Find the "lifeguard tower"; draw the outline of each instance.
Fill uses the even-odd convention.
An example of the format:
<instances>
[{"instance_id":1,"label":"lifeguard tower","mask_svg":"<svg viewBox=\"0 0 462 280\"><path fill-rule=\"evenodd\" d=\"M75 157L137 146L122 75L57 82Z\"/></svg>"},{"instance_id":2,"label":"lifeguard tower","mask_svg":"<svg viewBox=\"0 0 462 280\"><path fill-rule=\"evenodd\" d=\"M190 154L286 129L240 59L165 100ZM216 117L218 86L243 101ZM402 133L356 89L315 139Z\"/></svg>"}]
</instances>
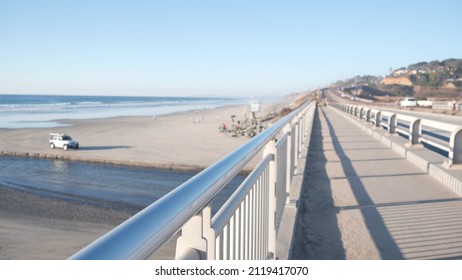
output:
<instances>
[{"instance_id":1,"label":"lifeguard tower","mask_svg":"<svg viewBox=\"0 0 462 280\"><path fill-rule=\"evenodd\" d=\"M259 101L252 99L250 102L250 110L252 114L252 119L256 119L256 113L260 112L260 108L261 104Z\"/></svg>"}]
</instances>

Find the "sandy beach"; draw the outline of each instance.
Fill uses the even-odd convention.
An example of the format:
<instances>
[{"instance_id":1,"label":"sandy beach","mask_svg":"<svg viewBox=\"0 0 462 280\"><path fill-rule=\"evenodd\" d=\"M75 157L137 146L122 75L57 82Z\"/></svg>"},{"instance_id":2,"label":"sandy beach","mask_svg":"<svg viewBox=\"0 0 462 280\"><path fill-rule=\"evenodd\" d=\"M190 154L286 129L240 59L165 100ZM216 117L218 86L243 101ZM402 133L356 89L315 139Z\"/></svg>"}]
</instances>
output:
<instances>
[{"instance_id":1,"label":"sandy beach","mask_svg":"<svg viewBox=\"0 0 462 280\"><path fill-rule=\"evenodd\" d=\"M247 141L249 137L234 137L230 134L219 132L218 128L223 122L231 127L231 115L236 115L235 121L244 120L245 115L249 116L248 107L243 105L187 112L161 116L131 117L121 117L102 119L76 120L65 120L59 121L72 126L61 128L0 129L0 154L7 155L37 157L165 168L173 169L198 170L205 168ZM65 259L109 230L139 211L139 207L108 202L93 204L70 202L23 192L0 186L0 259ZM81 149L75 150L50 149L48 145L48 136L49 132L66 132L79 141ZM281 105L263 105L260 116L280 109ZM168 243L169 247L156 258L167 259L174 257L168 253L173 245ZM258 162L258 158L249 163L249 169Z\"/></svg>"},{"instance_id":2,"label":"sandy beach","mask_svg":"<svg viewBox=\"0 0 462 280\"><path fill-rule=\"evenodd\" d=\"M226 133L220 133L218 129L219 125L224 123L231 128L231 116L236 115L235 121L245 119L246 115L250 116L248 106L240 105L158 116L132 117L120 117L100 119L78 120L63 120L59 122L72 126L55 128L0 129L0 154L6 155L39 157L119 164L175 169L200 170L205 168L247 141L249 137L233 137ZM49 132L66 132L80 142L80 147L78 151L73 150L51 149L48 145ZM263 116L270 112L280 110L280 105L262 105L262 112L258 115Z\"/></svg>"}]
</instances>

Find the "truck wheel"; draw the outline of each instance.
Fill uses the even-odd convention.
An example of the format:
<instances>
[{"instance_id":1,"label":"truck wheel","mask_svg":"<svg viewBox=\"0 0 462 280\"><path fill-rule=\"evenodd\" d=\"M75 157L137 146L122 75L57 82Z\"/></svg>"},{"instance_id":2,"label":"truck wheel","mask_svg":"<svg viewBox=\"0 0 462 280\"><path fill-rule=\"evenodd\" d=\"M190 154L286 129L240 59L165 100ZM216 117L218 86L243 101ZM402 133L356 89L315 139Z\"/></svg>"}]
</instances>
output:
<instances>
[{"instance_id":1,"label":"truck wheel","mask_svg":"<svg viewBox=\"0 0 462 280\"><path fill-rule=\"evenodd\" d=\"M50 143L50 148L52 149L56 148L55 147L54 143Z\"/></svg>"},{"instance_id":2,"label":"truck wheel","mask_svg":"<svg viewBox=\"0 0 462 280\"><path fill-rule=\"evenodd\" d=\"M66 145L64 145L63 148L64 151L67 151L68 150L68 146Z\"/></svg>"}]
</instances>

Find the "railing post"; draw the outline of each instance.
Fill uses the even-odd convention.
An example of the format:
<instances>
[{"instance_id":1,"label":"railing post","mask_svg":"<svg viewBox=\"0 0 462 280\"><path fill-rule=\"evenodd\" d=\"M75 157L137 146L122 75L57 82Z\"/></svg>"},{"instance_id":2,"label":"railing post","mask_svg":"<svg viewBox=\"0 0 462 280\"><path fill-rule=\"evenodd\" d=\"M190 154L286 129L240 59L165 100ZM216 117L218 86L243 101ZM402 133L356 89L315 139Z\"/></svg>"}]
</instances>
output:
<instances>
[{"instance_id":1,"label":"railing post","mask_svg":"<svg viewBox=\"0 0 462 280\"><path fill-rule=\"evenodd\" d=\"M292 160L291 156L292 142L291 128L291 124L289 123L284 127L283 132L282 130L283 135L287 133L287 149L286 158L287 156L286 163L287 161L286 168L286 188L287 192L290 192L290 188L292 175L293 170L292 169Z\"/></svg>"},{"instance_id":2,"label":"railing post","mask_svg":"<svg viewBox=\"0 0 462 280\"><path fill-rule=\"evenodd\" d=\"M419 119L417 119L410 123L410 128L409 126L410 132L409 130L410 134L410 142L408 142L412 145L420 144L421 128L421 120Z\"/></svg>"},{"instance_id":3,"label":"railing post","mask_svg":"<svg viewBox=\"0 0 462 280\"><path fill-rule=\"evenodd\" d=\"M460 128L452 132L450 139L450 144L449 149L450 147L449 156L449 161L450 165L457 164L462 164L462 128Z\"/></svg>"},{"instance_id":4,"label":"railing post","mask_svg":"<svg viewBox=\"0 0 462 280\"><path fill-rule=\"evenodd\" d=\"M298 140L297 158L301 158L301 154L303 146L303 141L304 135L303 130L304 132L304 123L301 118L298 118L297 120L299 129Z\"/></svg>"},{"instance_id":5,"label":"railing post","mask_svg":"<svg viewBox=\"0 0 462 280\"><path fill-rule=\"evenodd\" d=\"M297 174L298 170L297 170L298 148L299 146L297 142L298 138L298 125L299 125L296 121L293 125L294 127L293 132L294 130L293 140L293 144L294 144L292 148L293 158L294 159L293 164L294 164L293 169L294 174Z\"/></svg>"},{"instance_id":6,"label":"railing post","mask_svg":"<svg viewBox=\"0 0 462 280\"><path fill-rule=\"evenodd\" d=\"M304 146L303 145L304 126L303 124L304 122L303 114L302 112L298 115L297 120L298 121L300 125L299 129L300 131L299 136L301 141L300 142L300 147Z\"/></svg>"},{"instance_id":7,"label":"railing post","mask_svg":"<svg viewBox=\"0 0 462 280\"><path fill-rule=\"evenodd\" d=\"M388 131L390 134L394 134L396 130L396 114L392 114L388 119Z\"/></svg>"},{"instance_id":8,"label":"railing post","mask_svg":"<svg viewBox=\"0 0 462 280\"><path fill-rule=\"evenodd\" d=\"M175 259L200 259L215 260L215 232L211 225L211 205L209 205L195 216L190 219L181 229L181 235L177 240L176 250Z\"/></svg>"},{"instance_id":9,"label":"railing post","mask_svg":"<svg viewBox=\"0 0 462 280\"><path fill-rule=\"evenodd\" d=\"M377 127L381 127L382 118L381 111L377 111L375 115L375 126Z\"/></svg>"},{"instance_id":10,"label":"railing post","mask_svg":"<svg viewBox=\"0 0 462 280\"><path fill-rule=\"evenodd\" d=\"M276 242L277 238L276 225L276 214L277 207L276 190L277 170L277 153L275 143L274 141L270 141L265 147L263 151L263 157L266 157L268 155L273 155L273 160L269 164L269 180L268 184L269 188L269 196L268 207L269 211L268 216L268 250L271 258L276 260Z\"/></svg>"}]
</instances>

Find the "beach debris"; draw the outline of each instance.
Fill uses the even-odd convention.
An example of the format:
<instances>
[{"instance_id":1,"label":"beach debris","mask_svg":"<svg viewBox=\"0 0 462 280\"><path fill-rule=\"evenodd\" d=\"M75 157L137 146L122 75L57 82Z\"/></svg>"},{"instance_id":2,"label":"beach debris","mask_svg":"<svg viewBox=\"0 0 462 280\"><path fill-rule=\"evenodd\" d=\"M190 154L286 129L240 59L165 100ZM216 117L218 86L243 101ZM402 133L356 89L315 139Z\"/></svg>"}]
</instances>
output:
<instances>
[{"instance_id":1,"label":"beach debris","mask_svg":"<svg viewBox=\"0 0 462 280\"><path fill-rule=\"evenodd\" d=\"M233 137L237 137L246 136L251 138L257 135L263 131L280 118L285 116L292 112L295 108L287 107L283 107L280 111L276 112L271 112L262 117L257 117L256 113L260 112L260 107L261 103L253 99L250 103L250 114L249 118L245 113L245 120L239 120L235 114L230 115L231 123L229 128L224 121L219 117L216 118L219 123L219 127L218 128L220 132L225 132Z\"/></svg>"},{"instance_id":2,"label":"beach debris","mask_svg":"<svg viewBox=\"0 0 462 280\"><path fill-rule=\"evenodd\" d=\"M272 122L278 119L281 115L281 113L275 112L271 112L264 116L265 117L258 118L255 116L256 108L248 118L246 114L244 120L239 120L235 114L230 115L231 121L231 125L232 126L228 127L225 122L222 122L221 118L216 118L220 123L218 128L220 132L224 132L228 133L231 137L238 137L245 136L251 138L257 135L270 126Z\"/></svg>"},{"instance_id":3,"label":"beach debris","mask_svg":"<svg viewBox=\"0 0 462 280\"><path fill-rule=\"evenodd\" d=\"M244 121L237 120L237 122L233 117L231 127L227 127L226 123L221 123L219 126L219 131L229 133L233 137L237 137L246 136L251 138L260 133L267 128L267 125L260 121L256 119L247 119Z\"/></svg>"},{"instance_id":4,"label":"beach debris","mask_svg":"<svg viewBox=\"0 0 462 280\"><path fill-rule=\"evenodd\" d=\"M284 109L283 107L280 113L280 116L283 117L289 114L293 111L295 110L293 109L288 107L284 107Z\"/></svg>"}]
</instances>

